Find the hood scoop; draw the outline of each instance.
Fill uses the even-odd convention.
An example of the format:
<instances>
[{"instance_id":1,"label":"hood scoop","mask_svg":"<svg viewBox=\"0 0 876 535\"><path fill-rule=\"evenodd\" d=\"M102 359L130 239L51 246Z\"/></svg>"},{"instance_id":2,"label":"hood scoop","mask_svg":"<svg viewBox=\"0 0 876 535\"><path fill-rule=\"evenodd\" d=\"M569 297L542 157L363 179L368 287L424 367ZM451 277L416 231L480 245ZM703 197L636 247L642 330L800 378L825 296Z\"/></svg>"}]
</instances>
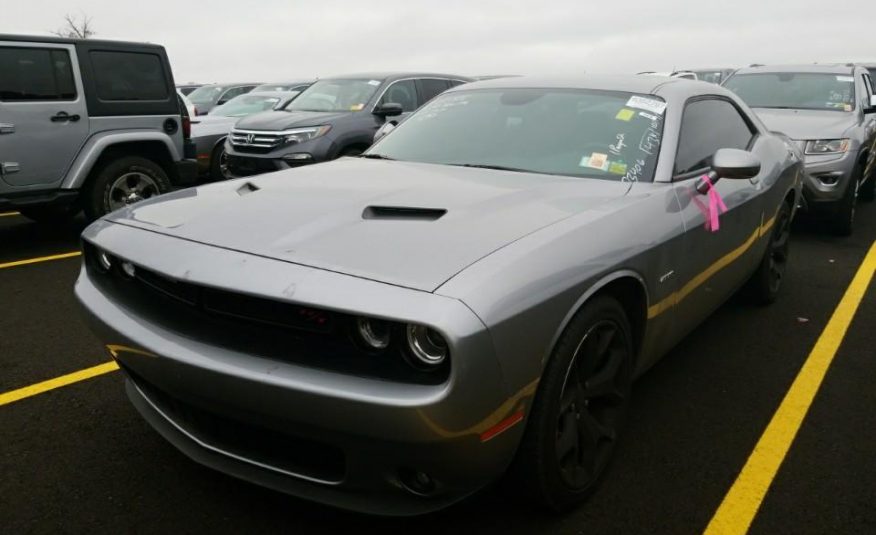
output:
<instances>
[{"instance_id":1,"label":"hood scoop","mask_svg":"<svg viewBox=\"0 0 876 535\"><path fill-rule=\"evenodd\" d=\"M409 207L389 206L367 206L362 213L362 218L368 220L409 220L434 221L440 218L447 213L447 209Z\"/></svg>"},{"instance_id":2,"label":"hood scoop","mask_svg":"<svg viewBox=\"0 0 876 535\"><path fill-rule=\"evenodd\" d=\"M236 191L240 196L244 196L250 193L257 192L260 188L250 182L247 182L240 187Z\"/></svg>"}]
</instances>

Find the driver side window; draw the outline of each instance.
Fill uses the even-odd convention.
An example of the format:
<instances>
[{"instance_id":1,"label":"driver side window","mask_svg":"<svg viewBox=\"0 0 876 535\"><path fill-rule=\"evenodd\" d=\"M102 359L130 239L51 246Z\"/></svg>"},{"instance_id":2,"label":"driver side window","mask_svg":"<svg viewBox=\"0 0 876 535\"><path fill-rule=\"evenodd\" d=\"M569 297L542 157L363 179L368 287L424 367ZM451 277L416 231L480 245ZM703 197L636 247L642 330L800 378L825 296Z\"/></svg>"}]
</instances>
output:
<instances>
[{"instance_id":1,"label":"driver side window","mask_svg":"<svg viewBox=\"0 0 876 535\"><path fill-rule=\"evenodd\" d=\"M403 112L413 112L417 107L417 98L416 85L414 80L403 80L394 83L388 88L377 105L382 105L388 103L396 103L401 105Z\"/></svg>"},{"instance_id":2,"label":"driver side window","mask_svg":"<svg viewBox=\"0 0 876 535\"><path fill-rule=\"evenodd\" d=\"M747 149L753 137L752 129L740 114L734 105L723 99L712 98L689 102L684 111L674 169L674 176L684 175L699 171L705 171L711 164L711 158L718 149L724 148Z\"/></svg>"}]
</instances>

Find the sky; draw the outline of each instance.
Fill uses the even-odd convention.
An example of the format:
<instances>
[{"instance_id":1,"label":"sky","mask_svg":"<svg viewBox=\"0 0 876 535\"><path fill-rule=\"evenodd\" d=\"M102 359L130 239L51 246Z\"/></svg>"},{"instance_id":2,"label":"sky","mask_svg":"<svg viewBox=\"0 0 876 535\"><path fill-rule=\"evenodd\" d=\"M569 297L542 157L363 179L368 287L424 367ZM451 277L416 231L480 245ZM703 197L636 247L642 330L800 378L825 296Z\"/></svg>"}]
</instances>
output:
<instances>
[{"instance_id":1,"label":"sky","mask_svg":"<svg viewBox=\"0 0 876 535\"><path fill-rule=\"evenodd\" d=\"M849 0L835 4L808 0L781 1L771 0L642 0L602 2L587 0L375 0L358 2L335 0L259 0L254 2L223 0L179 1L157 0L0 0L0 33L45 34L62 26L64 14L91 16L96 38L154 42L166 46L177 82L280 81L368 71L428 71L471 76L497 74L572 75L587 73L625 73L747 65L753 63L795 63L865 61L876 62L876 25L871 1Z\"/></svg>"}]
</instances>

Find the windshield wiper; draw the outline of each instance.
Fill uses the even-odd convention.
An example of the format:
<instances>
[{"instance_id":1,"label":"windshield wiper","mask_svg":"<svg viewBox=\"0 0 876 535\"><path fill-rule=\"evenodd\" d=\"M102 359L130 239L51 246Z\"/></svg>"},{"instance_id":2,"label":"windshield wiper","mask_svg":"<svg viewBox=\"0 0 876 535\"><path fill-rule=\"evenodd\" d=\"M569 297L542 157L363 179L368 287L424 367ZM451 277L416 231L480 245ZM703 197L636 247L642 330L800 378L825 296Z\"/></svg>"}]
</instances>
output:
<instances>
[{"instance_id":1,"label":"windshield wiper","mask_svg":"<svg viewBox=\"0 0 876 535\"><path fill-rule=\"evenodd\" d=\"M362 154L358 157L370 159L389 160L394 160L396 159L382 154L372 153L368 153L370 154Z\"/></svg>"},{"instance_id":2,"label":"windshield wiper","mask_svg":"<svg viewBox=\"0 0 876 535\"><path fill-rule=\"evenodd\" d=\"M448 164L450 165L463 167L476 168L506 171L514 172L533 173L534 171L526 169L503 166L498 165L484 164L456 163L458 164Z\"/></svg>"}]
</instances>

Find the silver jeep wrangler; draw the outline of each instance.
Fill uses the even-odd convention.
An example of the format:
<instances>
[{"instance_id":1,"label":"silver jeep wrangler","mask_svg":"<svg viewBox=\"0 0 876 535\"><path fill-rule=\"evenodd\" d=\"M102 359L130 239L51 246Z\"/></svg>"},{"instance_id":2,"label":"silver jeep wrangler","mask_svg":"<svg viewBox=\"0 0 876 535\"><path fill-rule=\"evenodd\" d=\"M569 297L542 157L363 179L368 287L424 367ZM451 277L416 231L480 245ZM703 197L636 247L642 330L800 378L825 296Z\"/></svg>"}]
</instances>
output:
<instances>
[{"instance_id":1,"label":"silver jeep wrangler","mask_svg":"<svg viewBox=\"0 0 876 535\"><path fill-rule=\"evenodd\" d=\"M16 210L36 221L59 220L84 210L88 219L95 219L118 208L196 181L197 174L193 143L189 142L190 125L186 110L180 106L165 48L152 44L5 35L0 35L0 206L0 210Z\"/></svg>"}]
</instances>

